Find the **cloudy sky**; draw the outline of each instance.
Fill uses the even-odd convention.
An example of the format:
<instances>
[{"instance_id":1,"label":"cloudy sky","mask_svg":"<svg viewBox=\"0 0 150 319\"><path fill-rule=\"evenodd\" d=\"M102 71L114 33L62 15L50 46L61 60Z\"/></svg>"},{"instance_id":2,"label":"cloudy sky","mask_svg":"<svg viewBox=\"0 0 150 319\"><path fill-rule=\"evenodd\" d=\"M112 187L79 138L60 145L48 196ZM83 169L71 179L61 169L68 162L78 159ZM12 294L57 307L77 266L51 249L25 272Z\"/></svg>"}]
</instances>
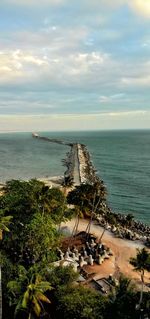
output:
<instances>
[{"instance_id":1,"label":"cloudy sky","mask_svg":"<svg viewBox=\"0 0 150 319\"><path fill-rule=\"evenodd\" d=\"M36 130L71 130L137 128L150 128L150 0L36 0L0 0L0 131L15 130L31 131Z\"/></svg>"}]
</instances>

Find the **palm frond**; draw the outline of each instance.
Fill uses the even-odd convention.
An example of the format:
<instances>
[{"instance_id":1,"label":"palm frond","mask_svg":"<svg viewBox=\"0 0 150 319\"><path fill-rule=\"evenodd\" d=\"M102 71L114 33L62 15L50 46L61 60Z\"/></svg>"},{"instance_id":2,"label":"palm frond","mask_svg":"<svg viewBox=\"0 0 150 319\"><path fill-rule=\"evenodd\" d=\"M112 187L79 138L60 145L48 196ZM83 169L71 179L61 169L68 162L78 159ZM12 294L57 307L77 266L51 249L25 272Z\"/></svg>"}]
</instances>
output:
<instances>
[{"instance_id":1,"label":"palm frond","mask_svg":"<svg viewBox=\"0 0 150 319\"><path fill-rule=\"evenodd\" d=\"M38 301L34 295L33 297L33 310L37 317L39 317L39 316L41 312L41 306L40 306Z\"/></svg>"},{"instance_id":2,"label":"palm frond","mask_svg":"<svg viewBox=\"0 0 150 319\"><path fill-rule=\"evenodd\" d=\"M52 290L53 289L50 284L51 283L45 282L44 281L39 283L36 285L37 290L42 290L40 291L44 292L48 290Z\"/></svg>"},{"instance_id":3,"label":"palm frond","mask_svg":"<svg viewBox=\"0 0 150 319\"><path fill-rule=\"evenodd\" d=\"M23 296L22 303L22 308L27 308L29 303L30 295L28 290L27 289Z\"/></svg>"},{"instance_id":4,"label":"palm frond","mask_svg":"<svg viewBox=\"0 0 150 319\"><path fill-rule=\"evenodd\" d=\"M22 310L22 299L21 297L15 309L14 315L14 319L15 317L16 319L18 312Z\"/></svg>"},{"instance_id":5,"label":"palm frond","mask_svg":"<svg viewBox=\"0 0 150 319\"><path fill-rule=\"evenodd\" d=\"M15 295L16 294L20 291L21 287L20 288L20 283L14 280L9 282L8 281L7 287L10 292Z\"/></svg>"},{"instance_id":6,"label":"palm frond","mask_svg":"<svg viewBox=\"0 0 150 319\"><path fill-rule=\"evenodd\" d=\"M51 302L45 295L40 292L37 292L36 294L36 298L41 301L48 303L52 303Z\"/></svg>"}]
</instances>

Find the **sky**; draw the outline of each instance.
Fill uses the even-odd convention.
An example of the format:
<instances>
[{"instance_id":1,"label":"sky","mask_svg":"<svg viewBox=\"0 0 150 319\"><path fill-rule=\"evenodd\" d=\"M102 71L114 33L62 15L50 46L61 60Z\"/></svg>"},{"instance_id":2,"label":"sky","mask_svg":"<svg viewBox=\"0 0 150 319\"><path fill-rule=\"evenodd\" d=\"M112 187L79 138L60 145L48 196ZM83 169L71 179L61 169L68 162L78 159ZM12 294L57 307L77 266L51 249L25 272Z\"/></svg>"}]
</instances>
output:
<instances>
[{"instance_id":1,"label":"sky","mask_svg":"<svg viewBox=\"0 0 150 319\"><path fill-rule=\"evenodd\" d=\"M128 129L150 129L150 0L35 0L0 0L0 131L42 131L81 130Z\"/></svg>"}]
</instances>

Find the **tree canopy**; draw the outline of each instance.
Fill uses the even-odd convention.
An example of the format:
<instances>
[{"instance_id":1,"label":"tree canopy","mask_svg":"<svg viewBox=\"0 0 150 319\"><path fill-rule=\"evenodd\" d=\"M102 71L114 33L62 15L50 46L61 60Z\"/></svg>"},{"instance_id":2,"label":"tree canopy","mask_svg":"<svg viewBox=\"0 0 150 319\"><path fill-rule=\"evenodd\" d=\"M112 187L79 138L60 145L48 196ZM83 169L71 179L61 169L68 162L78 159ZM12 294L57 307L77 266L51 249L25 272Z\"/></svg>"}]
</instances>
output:
<instances>
[{"instance_id":1,"label":"tree canopy","mask_svg":"<svg viewBox=\"0 0 150 319\"><path fill-rule=\"evenodd\" d=\"M59 224L71 216L70 212L67 208L66 198L60 190L55 188L50 189L41 182L34 180L30 180L29 182L13 180L6 183L0 201L0 230L3 231L3 237L1 241L1 250L0 261L2 269L3 302L5 319L13 319L15 315L17 319L35 319L39 318L50 319L74 319L78 318L85 319L135 319L140 316L135 307L139 299L139 292L133 290L129 280L125 278L120 278L119 285L115 287L113 292L107 296L103 296L98 292L89 287L77 285L78 273L75 273L72 267L54 267L53 262L57 260L57 247L59 247L61 240L60 233L58 229ZM93 185L83 184L77 187L68 194L67 199L69 204L73 204L78 216L86 214L94 215L101 212L106 200L106 191L103 183L97 183ZM144 249L138 252L137 257L130 260L131 264L144 275L145 270L149 271L150 261L148 252ZM150 294L142 292L142 304L144 316L148 314L150 299ZM105 221L115 223L114 216L109 212L106 217ZM129 216L129 224L131 221L131 216Z\"/></svg>"},{"instance_id":2,"label":"tree canopy","mask_svg":"<svg viewBox=\"0 0 150 319\"><path fill-rule=\"evenodd\" d=\"M102 206L102 202L103 204L106 200L106 189L103 183L97 183L93 184L82 184L78 186L76 186L73 190L68 193L67 200L68 203L71 204L78 206L82 212L86 214L86 213L95 211L95 212L100 210Z\"/></svg>"},{"instance_id":3,"label":"tree canopy","mask_svg":"<svg viewBox=\"0 0 150 319\"><path fill-rule=\"evenodd\" d=\"M57 188L50 189L41 182L34 180L30 180L29 182L23 181L13 180L6 183L6 186L4 187L3 194L0 198L0 210L3 214L5 219L10 220L10 213L13 217L13 222L9 226L10 232L3 237L2 243L2 247L7 253L12 262L18 262L28 267L35 263L36 261L47 258L53 258L60 236L57 231L57 225L68 217L65 195Z\"/></svg>"}]
</instances>

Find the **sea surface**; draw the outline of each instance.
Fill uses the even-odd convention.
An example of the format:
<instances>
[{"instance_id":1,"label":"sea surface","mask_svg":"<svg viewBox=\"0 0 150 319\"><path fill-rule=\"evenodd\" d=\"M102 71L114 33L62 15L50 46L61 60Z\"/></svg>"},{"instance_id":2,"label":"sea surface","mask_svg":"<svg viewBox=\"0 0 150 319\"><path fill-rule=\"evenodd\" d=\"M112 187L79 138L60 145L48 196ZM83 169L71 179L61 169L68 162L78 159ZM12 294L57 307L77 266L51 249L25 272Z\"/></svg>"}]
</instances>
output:
<instances>
[{"instance_id":1,"label":"sea surface","mask_svg":"<svg viewBox=\"0 0 150 319\"><path fill-rule=\"evenodd\" d=\"M110 131L88 132L39 132L43 136L61 138L70 141L82 143L86 144L91 155L92 160L97 170L97 174L103 179L108 191L108 201L111 208L116 212L129 213L133 213L135 218L144 222L150 225L150 130L144 131ZM0 182L4 182L11 179L24 179L46 177L59 175L63 175L65 168L61 160L65 158L66 154L69 150L67 146L55 144L32 138L31 133L0 133Z\"/></svg>"}]
</instances>

